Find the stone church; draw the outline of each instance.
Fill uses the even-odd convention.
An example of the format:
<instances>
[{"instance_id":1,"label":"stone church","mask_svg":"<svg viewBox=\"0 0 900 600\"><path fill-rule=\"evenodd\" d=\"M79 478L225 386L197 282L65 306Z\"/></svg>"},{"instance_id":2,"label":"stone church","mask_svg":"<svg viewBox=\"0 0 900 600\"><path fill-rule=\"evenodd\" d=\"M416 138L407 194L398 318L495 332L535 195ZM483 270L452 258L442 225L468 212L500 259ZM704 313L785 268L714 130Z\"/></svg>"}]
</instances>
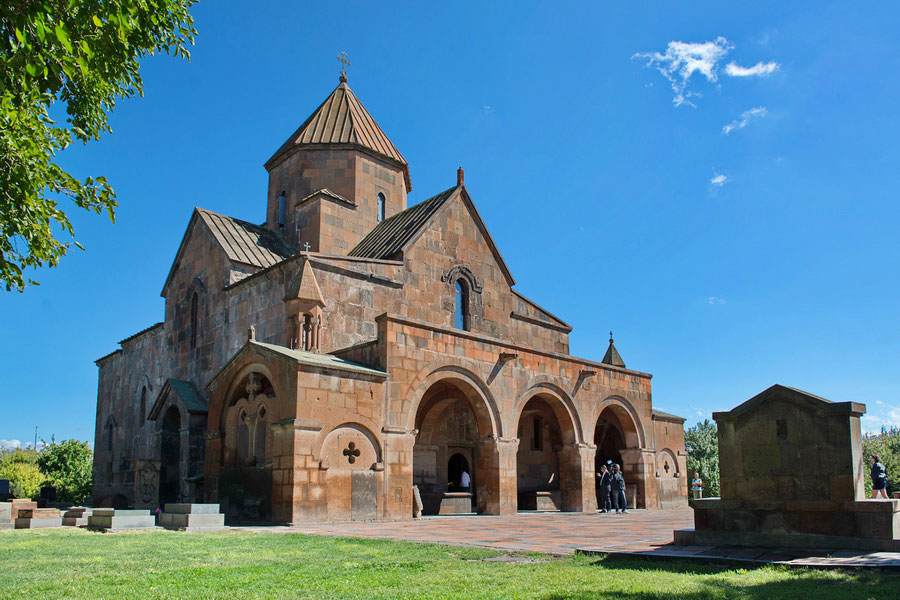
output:
<instances>
[{"instance_id":1,"label":"stone church","mask_svg":"<svg viewBox=\"0 0 900 600\"><path fill-rule=\"evenodd\" d=\"M219 502L231 521L292 523L327 520L410 519L420 505L426 514L507 514L522 510L595 511L595 471L607 459L623 464L630 506L653 508L687 505L683 421L652 408L651 375L627 368L611 340L602 361L569 356L569 324L514 290L515 280L477 210L460 168L454 186L408 207L411 179L407 161L348 86L343 71L338 85L265 164L269 177L264 223L255 224L196 207L162 288L165 319L119 342L120 348L96 361L99 368L93 493L96 505L155 507L171 501ZM468 489L460 485L463 471L472 479Z\"/></svg>"}]
</instances>

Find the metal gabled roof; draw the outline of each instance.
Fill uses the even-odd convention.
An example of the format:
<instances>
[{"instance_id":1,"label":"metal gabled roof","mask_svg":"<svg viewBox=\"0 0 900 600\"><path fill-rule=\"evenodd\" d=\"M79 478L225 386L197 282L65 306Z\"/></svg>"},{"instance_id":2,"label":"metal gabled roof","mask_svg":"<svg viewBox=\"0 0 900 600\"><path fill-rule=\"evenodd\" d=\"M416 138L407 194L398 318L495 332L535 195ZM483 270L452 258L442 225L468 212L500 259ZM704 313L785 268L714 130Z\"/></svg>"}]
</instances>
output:
<instances>
[{"instance_id":1,"label":"metal gabled roof","mask_svg":"<svg viewBox=\"0 0 900 600\"><path fill-rule=\"evenodd\" d=\"M230 260L263 268L270 266L296 254L274 231L267 228L200 208L196 208L198 214L209 227L213 235Z\"/></svg>"},{"instance_id":2,"label":"metal gabled roof","mask_svg":"<svg viewBox=\"0 0 900 600\"><path fill-rule=\"evenodd\" d=\"M386 219L380 223L347 254L350 256L377 259L387 259L401 251L404 247L454 193L459 187L453 187L392 216Z\"/></svg>"}]
</instances>

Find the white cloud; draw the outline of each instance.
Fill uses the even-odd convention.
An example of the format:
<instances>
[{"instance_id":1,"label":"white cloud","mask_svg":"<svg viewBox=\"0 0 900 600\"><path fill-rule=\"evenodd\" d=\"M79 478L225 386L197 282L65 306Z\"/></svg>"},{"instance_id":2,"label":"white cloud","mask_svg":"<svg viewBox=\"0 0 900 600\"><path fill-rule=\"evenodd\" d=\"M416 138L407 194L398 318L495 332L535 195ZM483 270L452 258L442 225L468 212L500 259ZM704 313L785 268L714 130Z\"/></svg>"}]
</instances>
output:
<instances>
[{"instance_id":1,"label":"white cloud","mask_svg":"<svg viewBox=\"0 0 900 600\"><path fill-rule=\"evenodd\" d=\"M22 447L22 441L13 439L12 440L0 439L0 449L9 450L16 449Z\"/></svg>"},{"instance_id":2,"label":"white cloud","mask_svg":"<svg viewBox=\"0 0 900 600\"><path fill-rule=\"evenodd\" d=\"M757 76L764 77L770 75L780 67L777 62L766 62L768 63L759 62L755 65L751 67L742 67L732 62L725 66L725 71L728 76L735 77L746 77Z\"/></svg>"},{"instance_id":3,"label":"white cloud","mask_svg":"<svg viewBox=\"0 0 900 600\"><path fill-rule=\"evenodd\" d=\"M711 296L707 298L707 303L711 305L718 305L725 304L726 300L723 298L712 296Z\"/></svg>"},{"instance_id":4,"label":"white cloud","mask_svg":"<svg viewBox=\"0 0 900 600\"><path fill-rule=\"evenodd\" d=\"M881 412L872 412L861 417L862 428L865 433L879 433L884 428L900 427L900 408L891 408L886 414ZM876 401L876 404L883 405L884 403Z\"/></svg>"},{"instance_id":5,"label":"white cloud","mask_svg":"<svg viewBox=\"0 0 900 600\"><path fill-rule=\"evenodd\" d=\"M728 177L725 175L716 173L710 180L710 184L716 187L721 187L728 181Z\"/></svg>"},{"instance_id":6,"label":"white cloud","mask_svg":"<svg viewBox=\"0 0 900 600\"><path fill-rule=\"evenodd\" d=\"M732 130L745 128L750 120L757 117L760 118L767 116L767 109L762 106L746 110L741 114L739 119L733 121L722 128L722 135L729 135Z\"/></svg>"},{"instance_id":7,"label":"white cloud","mask_svg":"<svg viewBox=\"0 0 900 600\"><path fill-rule=\"evenodd\" d=\"M719 36L716 40L699 43L687 43L679 41L670 41L664 54L657 52L635 53L632 58L647 58L647 65L655 68L670 82L675 95L672 102L677 106L684 104L695 106L687 99L701 94L687 90L689 80L697 72L711 82L717 82L717 65L733 47L726 38Z\"/></svg>"},{"instance_id":8,"label":"white cloud","mask_svg":"<svg viewBox=\"0 0 900 600\"><path fill-rule=\"evenodd\" d=\"M655 52L644 52L636 53L631 57L646 59L646 66L656 68L670 83L675 95L672 102L677 106L685 105L696 106L688 99L702 95L687 88L694 73L698 73L712 83L717 83L720 66L725 57L734 47L726 38L719 36L713 41L690 43L672 40L668 43L665 53ZM780 66L774 62L759 62L751 67L743 67L732 61L724 67L725 74L731 77L768 76Z\"/></svg>"}]
</instances>

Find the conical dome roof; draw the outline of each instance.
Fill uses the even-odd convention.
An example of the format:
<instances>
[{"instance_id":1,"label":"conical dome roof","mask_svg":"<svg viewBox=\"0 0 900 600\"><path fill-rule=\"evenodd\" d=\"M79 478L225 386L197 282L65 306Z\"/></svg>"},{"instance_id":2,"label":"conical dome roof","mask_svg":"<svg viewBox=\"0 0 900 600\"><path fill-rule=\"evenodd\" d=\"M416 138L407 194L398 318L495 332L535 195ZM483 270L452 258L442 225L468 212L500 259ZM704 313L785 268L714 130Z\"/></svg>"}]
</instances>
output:
<instances>
[{"instance_id":1,"label":"conical dome roof","mask_svg":"<svg viewBox=\"0 0 900 600\"><path fill-rule=\"evenodd\" d=\"M339 85L298 129L287 140L266 163L267 167L277 159L294 148L299 147L312 147L326 145L344 145L355 146L372 152L395 163L403 169L408 192L411 188L408 164L406 160L365 108L346 83L346 79L342 76Z\"/></svg>"}]
</instances>

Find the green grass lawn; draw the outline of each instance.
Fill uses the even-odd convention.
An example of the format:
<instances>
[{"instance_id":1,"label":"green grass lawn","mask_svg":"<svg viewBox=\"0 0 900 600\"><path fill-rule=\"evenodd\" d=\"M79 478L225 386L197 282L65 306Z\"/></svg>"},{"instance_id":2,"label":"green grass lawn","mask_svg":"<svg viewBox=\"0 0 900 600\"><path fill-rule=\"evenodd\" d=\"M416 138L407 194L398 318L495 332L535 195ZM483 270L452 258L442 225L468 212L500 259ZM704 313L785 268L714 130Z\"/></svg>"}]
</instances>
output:
<instances>
[{"instance_id":1,"label":"green grass lawn","mask_svg":"<svg viewBox=\"0 0 900 600\"><path fill-rule=\"evenodd\" d=\"M22 599L93 598L219 598L231 600L247 598L461 598L616 599L699 599L703 598L841 600L879 598L900 599L900 575L879 572L799 570L774 567L743 569L629 559L580 556L550 559L532 565L482 561L502 553L489 550L398 542L271 533L233 532L190 534L160 531L105 535L74 529L1 532L0 537L0 598Z\"/></svg>"}]
</instances>

